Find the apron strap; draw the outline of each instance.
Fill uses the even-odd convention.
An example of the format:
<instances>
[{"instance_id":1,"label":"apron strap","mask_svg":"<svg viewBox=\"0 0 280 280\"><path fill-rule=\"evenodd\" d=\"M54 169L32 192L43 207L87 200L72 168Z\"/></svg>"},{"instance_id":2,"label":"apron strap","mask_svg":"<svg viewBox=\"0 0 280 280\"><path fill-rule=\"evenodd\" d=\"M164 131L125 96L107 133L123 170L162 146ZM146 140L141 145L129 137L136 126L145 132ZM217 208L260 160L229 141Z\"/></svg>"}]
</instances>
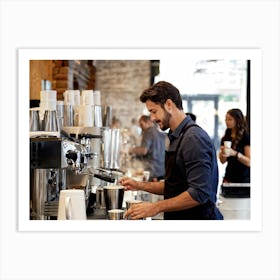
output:
<instances>
[{"instance_id":1,"label":"apron strap","mask_svg":"<svg viewBox=\"0 0 280 280\"><path fill-rule=\"evenodd\" d=\"M196 124L191 124L189 125L185 125L182 130L180 136L180 138L178 144L176 148L176 153L177 153L182 141L183 137L183 136L190 127L194 127L195 126L200 127Z\"/></svg>"}]
</instances>

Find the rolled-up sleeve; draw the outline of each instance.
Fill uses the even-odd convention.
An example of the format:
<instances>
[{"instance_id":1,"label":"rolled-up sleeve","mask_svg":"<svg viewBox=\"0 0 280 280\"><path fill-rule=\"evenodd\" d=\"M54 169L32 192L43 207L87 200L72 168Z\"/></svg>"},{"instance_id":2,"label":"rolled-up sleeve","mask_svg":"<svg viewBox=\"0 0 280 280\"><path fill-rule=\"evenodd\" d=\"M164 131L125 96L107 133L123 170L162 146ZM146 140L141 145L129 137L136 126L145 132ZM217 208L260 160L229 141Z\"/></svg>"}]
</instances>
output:
<instances>
[{"instance_id":1,"label":"rolled-up sleeve","mask_svg":"<svg viewBox=\"0 0 280 280\"><path fill-rule=\"evenodd\" d=\"M208 200L213 200L214 195L213 182L217 180L217 174L213 172L213 156L216 156L213 153L213 147L210 139L206 133L199 128L193 127L188 130L182 141L181 149L179 149L179 158L181 167L185 169L187 189L192 198L200 203L204 203Z\"/></svg>"}]
</instances>

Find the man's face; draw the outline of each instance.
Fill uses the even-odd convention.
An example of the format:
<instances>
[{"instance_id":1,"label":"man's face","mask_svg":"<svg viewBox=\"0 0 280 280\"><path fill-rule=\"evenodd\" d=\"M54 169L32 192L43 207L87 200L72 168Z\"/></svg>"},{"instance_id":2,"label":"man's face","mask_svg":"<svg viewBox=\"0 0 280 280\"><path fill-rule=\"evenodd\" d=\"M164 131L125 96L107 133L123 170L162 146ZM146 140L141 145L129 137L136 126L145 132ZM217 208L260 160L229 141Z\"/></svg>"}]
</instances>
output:
<instances>
[{"instance_id":1,"label":"man's face","mask_svg":"<svg viewBox=\"0 0 280 280\"><path fill-rule=\"evenodd\" d=\"M165 130L169 128L169 123L171 116L171 114L169 113L163 108L159 105L149 100L146 101L146 106L149 112L150 112L150 116L151 120L156 122L162 130Z\"/></svg>"}]
</instances>

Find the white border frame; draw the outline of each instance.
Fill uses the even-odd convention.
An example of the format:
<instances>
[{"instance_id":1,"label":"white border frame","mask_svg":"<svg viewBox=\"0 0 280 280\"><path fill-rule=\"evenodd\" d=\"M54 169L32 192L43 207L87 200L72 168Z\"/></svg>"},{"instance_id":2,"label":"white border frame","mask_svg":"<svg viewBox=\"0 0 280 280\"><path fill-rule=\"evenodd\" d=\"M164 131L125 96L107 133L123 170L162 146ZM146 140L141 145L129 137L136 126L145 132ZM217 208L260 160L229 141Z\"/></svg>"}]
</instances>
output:
<instances>
[{"instance_id":1,"label":"white border frame","mask_svg":"<svg viewBox=\"0 0 280 280\"><path fill-rule=\"evenodd\" d=\"M174 48L176 49L18 49L18 56L18 164L18 230L21 231L169 231L261 231L262 227L262 152L262 109L261 105L262 101L262 54L261 49L188 49ZM47 220L41 221L29 220L29 130L28 107L29 109L29 72L29 60L73 60L77 59L108 60L159 60L163 58L173 60L179 60L183 57L193 59L242 59L251 60L251 156L251 220L196 221L133 221L125 220L119 221L97 220L75 221L59 221Z\"/></svg>"}]
</instances>

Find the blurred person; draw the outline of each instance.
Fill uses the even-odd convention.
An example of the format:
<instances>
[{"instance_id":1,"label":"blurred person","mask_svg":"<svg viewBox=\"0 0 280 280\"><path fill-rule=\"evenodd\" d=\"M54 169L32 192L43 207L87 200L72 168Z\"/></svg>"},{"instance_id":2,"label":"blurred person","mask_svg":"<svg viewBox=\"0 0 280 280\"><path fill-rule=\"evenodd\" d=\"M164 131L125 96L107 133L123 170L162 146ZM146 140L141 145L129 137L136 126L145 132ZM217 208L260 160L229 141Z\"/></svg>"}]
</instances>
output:
<instances>
[{"instance_id":1,"label":"blurred person","mask_svg":"<svg viewBox=\"0 0 280 280\"><path fill-rule=\"evenodd\" d=\"M144 202L133 206L126 211L126 217L133 219L138 219L146 217L152 217L164 211L164 219L169 220L222 220L223 217L216 205L216 197L218 182L218 171L217 158L215 148L209 136L204 130L194 123L190 116L186 116L183 111L182 100L179 90L171 84L165 81L162 81L157 83L145 90L140 97L141 102L145 103L152 120L156 122L163 131L169 129L168 136L170 140L169 148L165 156L165 176L164 181L156 182L139 182L127 177L121 178L120 183L128 190L143 190L155 194L164 195L164 199L151 203Z\"/></svg>"},{"instance_id":2,"label":"blurred person","mask_svg":"<svg viewBox=\"0 0 280 280\"><path fill-rule=\"evenodd\" d=\"M247 123L245 117L240 109L230 109L226 114L225 119L226 127L225 133L221 140L221 145L219 155L220 162L223 164L227 162L227 166L224 174L223 182L228 183L250 183L250 136L247 127ZM231 147L228 154L225 153L224 141L231 141Z\"/></svg>"},{"instance_id":3,"label":"blurred person","mask_svg":"<svg viewBox=\"0 0 280 280\"><path fill-rule=\"evenodd\" d=\"M134 118L131 119L131 123L130 130L129 128L131 138L131 142L138 146L140 145L141 139L141 134L142 132L141 127L137 124L137 120Z\"/></svg>"},{"instance_id":4,"label":"blurred person","mask_svg":"<svg viewBox=\"0 0 280 280\"><path fill-rule=\"evenodd\" d=\"M149 116L143 115L139 118L139 124L142 130L142 136L141 145L134 147L129 150L129 153L136 155L136 157L142 161L145 170L150 171L150 180L160 180L164 178L165 170L165 162L164 164L165 156L165 142L166 136L163 132L158 130L158 129Z\"/></svg>"},{"instance_id":5,"label":"blurred person","mask_svg":"<svg viewBox=\"0 0 280 280\"><path fill-rule=\"evenodd\" d=\"M121 127L121 123L120 119L115 116L113 116L111 126L112 130L113 128L120 129Z\"/></svg>"}]
</instances>

